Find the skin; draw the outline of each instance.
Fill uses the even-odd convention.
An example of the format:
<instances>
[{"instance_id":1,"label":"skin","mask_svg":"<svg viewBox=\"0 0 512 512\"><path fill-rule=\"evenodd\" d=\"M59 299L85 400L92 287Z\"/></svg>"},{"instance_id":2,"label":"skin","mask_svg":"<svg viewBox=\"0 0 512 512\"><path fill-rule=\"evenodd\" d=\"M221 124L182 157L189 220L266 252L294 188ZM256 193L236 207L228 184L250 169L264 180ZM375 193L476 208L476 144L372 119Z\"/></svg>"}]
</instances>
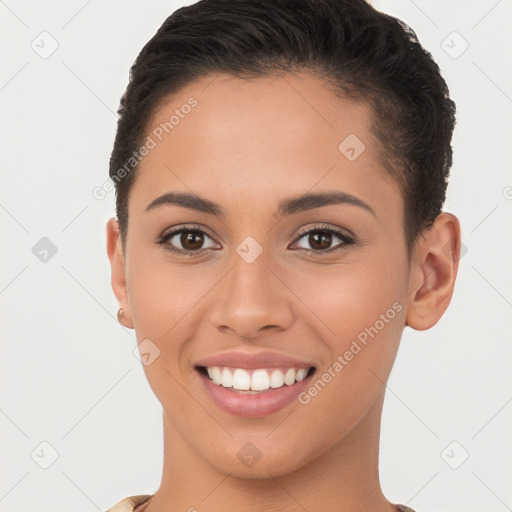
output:
<instances>
[{"instance_id":1,"label":"skin","mask_svg":"<svg viewBox=\"0 0 512 512\"><path fill-rule=\"evenodd\" d=\"M160 356L143 369L163 408L164 464L161 484L144 512L171 510L229 511L395 511L381 491L378 473L380 420L385 388L405 326L424 331L437 323L450 302L457 272L460 247L460 227L456 216L442 212L431 229L423 232L408 262L404 230L404 206L398 186L383 169L377 143L370 130L372 116L367 104L337 98L319 78L307 73L287 74L248 80L221 74L194 82L159 106L150 125L155 127L193 96L199 104L142 160L130 197L126 253L122 251L116 218L107 222L107 248L112 270L112 288L124 312L123 325L135 329L138 342L148 338L160 349ZM256 419L242 419L218 409L202 388L193 364L201 358L233 350L256 352L269 349L314 363L317 369L314 381L329 369L366 327L371 326L397 302L402 309L306 406L296 401L277 413ZM352 204L329 205L283 217L276 216L277 204L284 198L322 189L348 192L368 204L375 214ZM225 218L169 204L144 212L154 198L171 191L191 192L218 203L227 211ZM206 248L201 257L174 254L155 243L163 232L188 224L197 224L209 234L189 245L178 235L165 243L191 251ZM346 246L335 235L327 247L343 246L327 255L305 231L323 224L348 231L357 237L356 243ZM337 147L350 134L355 134L367 147L355 161L349 161ZM248 264L235 250L248 235L254 238L264 251L254 262ZM249 441L261 452L261 459L249 468L240 461L236 453Z\"/></svg>"}]
</instances>

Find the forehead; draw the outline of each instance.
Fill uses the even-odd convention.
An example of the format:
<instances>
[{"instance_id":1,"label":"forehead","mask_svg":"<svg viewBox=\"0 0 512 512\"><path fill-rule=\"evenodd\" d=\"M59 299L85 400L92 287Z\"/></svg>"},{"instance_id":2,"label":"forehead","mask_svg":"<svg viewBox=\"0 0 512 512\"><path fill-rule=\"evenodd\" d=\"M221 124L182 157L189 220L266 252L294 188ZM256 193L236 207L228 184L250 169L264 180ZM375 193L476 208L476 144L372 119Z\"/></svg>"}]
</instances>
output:
<instances>
[{"instance_id":1,"label":"forehead","mask_svg":"<svg viewBox=\"0 0 512 512\"><path fill-rule=\"evenodd\" d=\"M187 190L206 197L226 191L226 200L233 202L238 198L242 203L247 197L265 199L281 191L302 193L313 188L337 188L356 194L372 195L371 190L379 179L396 190L381 164L377 142L370 130L372 113L368 103L339 98L320 77L305 73L285 74L246 79L224 74L210 75L192 83L163 101L154 112L146 134L155 144L139 165L133 191L134 206L140 211L157 195L172 190Z\"/></svg>"}]
</instances>

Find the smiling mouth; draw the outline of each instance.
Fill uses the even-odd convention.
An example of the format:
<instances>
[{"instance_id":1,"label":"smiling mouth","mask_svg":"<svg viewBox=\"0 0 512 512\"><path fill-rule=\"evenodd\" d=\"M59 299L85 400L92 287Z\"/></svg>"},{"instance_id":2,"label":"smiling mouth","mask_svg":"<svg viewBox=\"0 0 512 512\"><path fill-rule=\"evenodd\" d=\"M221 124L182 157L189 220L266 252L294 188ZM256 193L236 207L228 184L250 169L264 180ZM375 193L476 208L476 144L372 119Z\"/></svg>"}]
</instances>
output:
<instances>
[{"instance_id":1,"label":"smiling mouth","mask_svg":"<svg viewBox=\"0 0 512 512\"><path fill-rule=\"evenodd\" d=\"M301 368L297 368L291 367L250 369L216 366L209 367L203 366L196 366L195 369L215 384L228 390L244 394L253 394L269 392L285 387L289 387L311 376L315 373L317 367Z\"/></svg>"}]
</instances>

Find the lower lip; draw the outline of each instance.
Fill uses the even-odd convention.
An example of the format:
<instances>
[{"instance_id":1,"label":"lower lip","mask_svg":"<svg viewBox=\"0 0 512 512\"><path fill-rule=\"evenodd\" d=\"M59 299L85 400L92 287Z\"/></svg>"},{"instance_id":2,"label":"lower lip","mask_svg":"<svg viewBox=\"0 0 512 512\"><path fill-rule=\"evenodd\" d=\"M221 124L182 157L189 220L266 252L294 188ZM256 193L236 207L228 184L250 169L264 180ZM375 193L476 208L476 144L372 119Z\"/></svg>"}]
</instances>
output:
<instances>
[{"instance_id":1,"label":"lower lip","mask_svg":"<svg viewBox=\"0 0 512 512\"><path fill-rule=\"evenodd\" d=\"M196 370L206 391L219 408L229 413L240 417L249 418L255 418L272 414L282 409L288 405L302 392L308 387L314 371L301 381L297 382L290 386L285 385L280 388L269 388L269 390L253 394L240 393L216 384L208 377L199 371Z\"/></svg>"}]
</instances>

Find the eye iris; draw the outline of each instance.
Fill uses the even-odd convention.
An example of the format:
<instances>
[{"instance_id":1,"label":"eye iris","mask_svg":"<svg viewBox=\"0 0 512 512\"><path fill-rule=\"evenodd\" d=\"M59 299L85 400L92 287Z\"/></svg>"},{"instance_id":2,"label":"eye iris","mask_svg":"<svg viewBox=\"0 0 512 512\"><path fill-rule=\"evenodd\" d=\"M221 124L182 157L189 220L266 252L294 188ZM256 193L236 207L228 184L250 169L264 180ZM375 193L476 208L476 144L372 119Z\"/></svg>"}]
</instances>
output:
<instances>
[{"instance_id":1,"label":"eye iris","mask_svg":"<svg viewBox=\"0 0 512 512\"><path fill-rule=\"evenodd\" d=\"M202 234L198 232L183 232L180 238L180 242L185 249L190 250L199 249L203 243L203 238L204 238ZM195 238L196 243L193 242Z\"/></svg>"},{"instance_id":2,"label":"eye iris","mask_svg":"<svg viewBox=\"0 0 512 512\"><path fill-rule=\"evenodd\" d=\"M310 240L311 247L319 249L325 249L330 248L332 240L332 234L327 232L317 232L310 234ZM317 248L314 246L318 244Z\"/></svg>"}]
</instances>

